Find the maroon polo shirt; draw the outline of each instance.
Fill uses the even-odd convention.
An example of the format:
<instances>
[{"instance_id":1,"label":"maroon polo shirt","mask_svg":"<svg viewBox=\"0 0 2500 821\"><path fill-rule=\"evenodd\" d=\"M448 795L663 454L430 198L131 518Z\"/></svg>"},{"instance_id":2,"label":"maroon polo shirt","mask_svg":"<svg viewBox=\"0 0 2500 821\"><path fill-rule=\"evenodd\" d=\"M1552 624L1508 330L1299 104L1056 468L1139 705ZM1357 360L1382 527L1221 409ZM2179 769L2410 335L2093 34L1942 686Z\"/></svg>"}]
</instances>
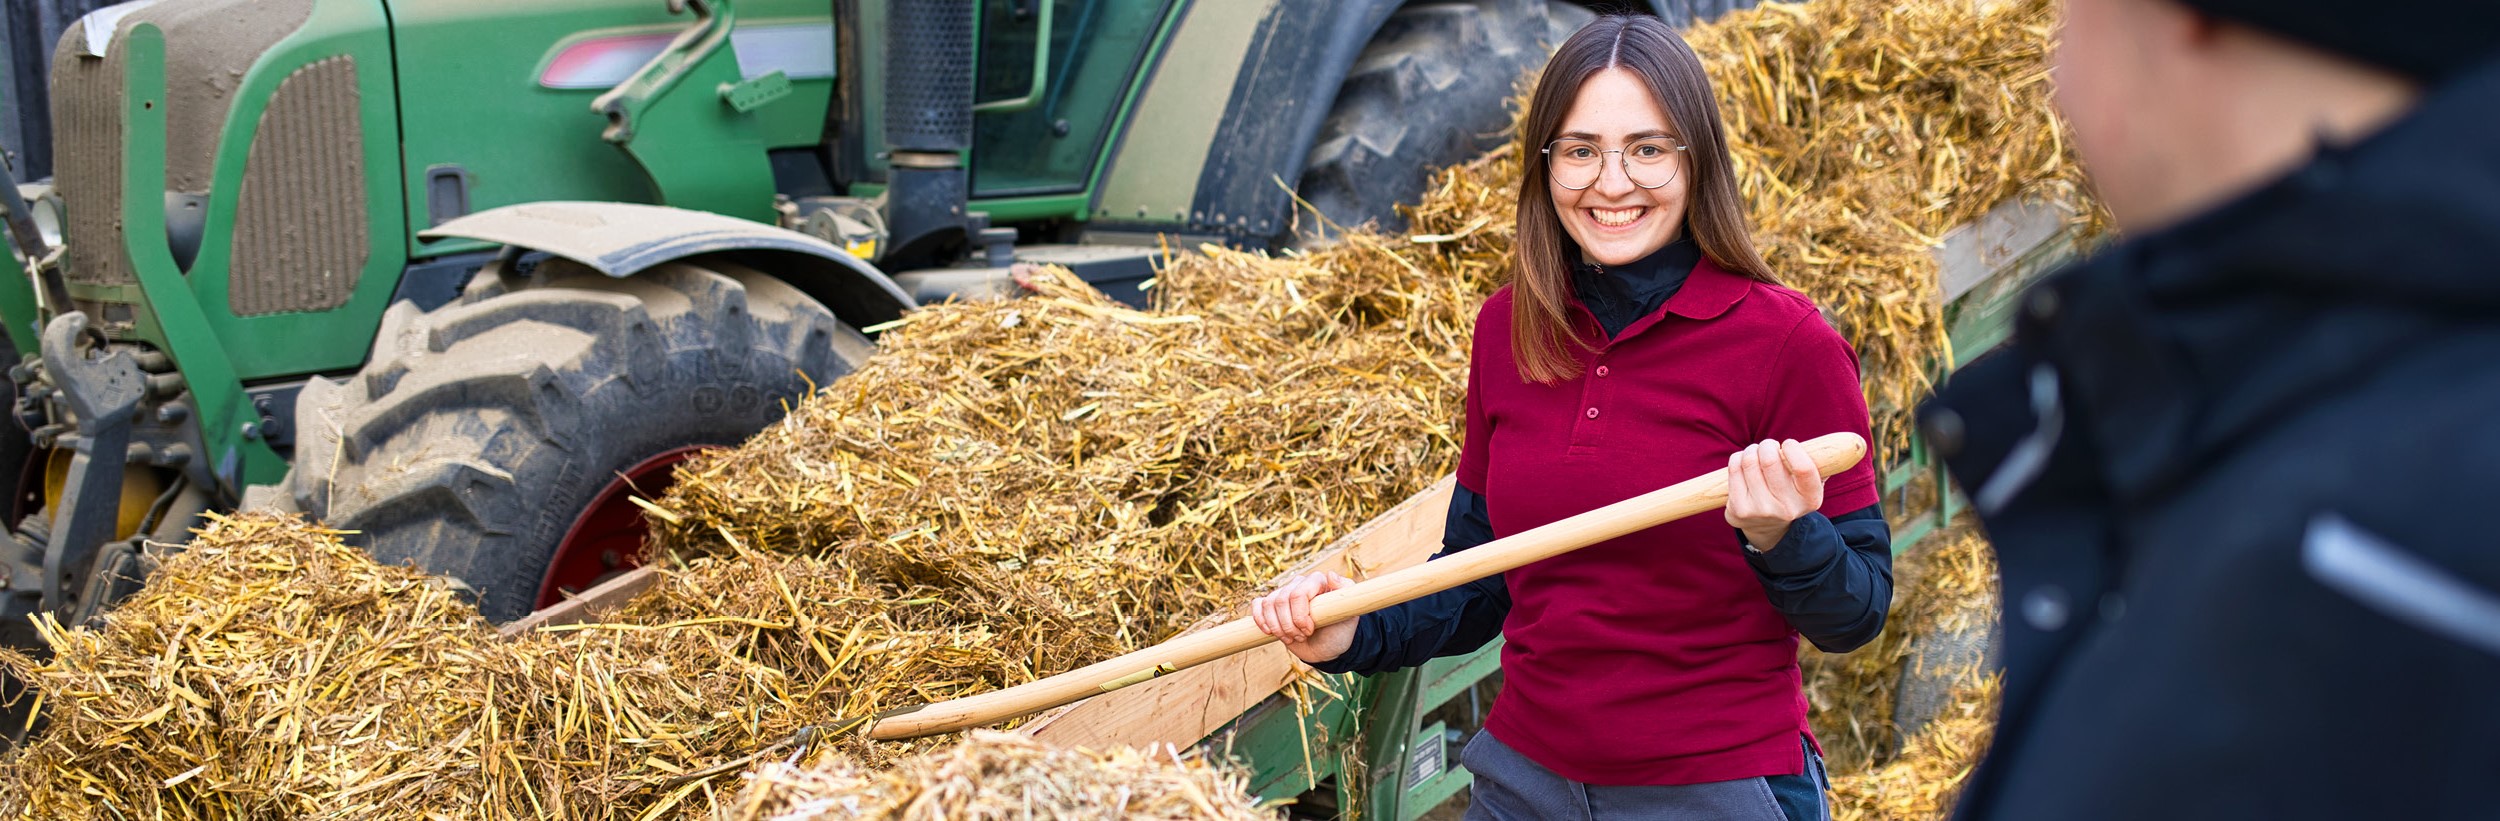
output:
<instances>
[{"instance_id":1,"label":"maroon polo shirt","mask_svg":"<svg viewBox=\"0 0 2500 821\"><path fill-rule=\"evenodd\" d=\"M1501 741L1568 779L1604 785L1672 785L1804 772L1798 734L1808 730L1795 633L1769 601L1723 514L1713 510L1513 570L1504 576L1513 603L1504 625L1504 678L1487 726ZM1705 258L1664 305L1594 351L1580 351L1581 377L1548 386L1521 380L1511 346L1512 289L1496 291L1481 310L1474 339L1459 482L1486 495L1496 536L1514 534L1724 467L1734 450L1765 439L1806 439L1837 431L1869 435L1854 352L1802 294L1723 270ZM1863 463L1827 481L1824 514L1862 510L1878 501L1872 464ZM1575 303L1575 317L1598 338L1594 318Z\"/></svg>"}]
</instances>

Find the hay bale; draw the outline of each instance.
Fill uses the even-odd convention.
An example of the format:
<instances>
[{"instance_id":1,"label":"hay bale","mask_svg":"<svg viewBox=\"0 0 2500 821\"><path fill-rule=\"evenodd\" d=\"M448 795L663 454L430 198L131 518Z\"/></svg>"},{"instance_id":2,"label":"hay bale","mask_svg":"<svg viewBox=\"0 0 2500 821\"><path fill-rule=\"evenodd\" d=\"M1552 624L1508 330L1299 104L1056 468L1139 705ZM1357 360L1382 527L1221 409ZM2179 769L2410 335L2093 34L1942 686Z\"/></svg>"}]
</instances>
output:
<instances>
[{"instance_id":1,"label":"hay bale","mask_svg":"<svg viewBox=\"0 0 2500 821\"><path fill-rule=\"evenodd\" d=\"M1233 766L1215 766L1196 756L1184 758L1172 750L1146 751L1123 747L1108 751L1085 751L1054 747L1024 736L977 730L958 744L876 768L844 758L810 767L778 762L749 775L747 793L716 816L724 821L813 821L817 819L865 819L869 821L1000 821L1031 819L1206 819L1210 821L1268 821L1282 814L1259 806L1249 795L1245 775Z\"/></svg>"}]
</instances>

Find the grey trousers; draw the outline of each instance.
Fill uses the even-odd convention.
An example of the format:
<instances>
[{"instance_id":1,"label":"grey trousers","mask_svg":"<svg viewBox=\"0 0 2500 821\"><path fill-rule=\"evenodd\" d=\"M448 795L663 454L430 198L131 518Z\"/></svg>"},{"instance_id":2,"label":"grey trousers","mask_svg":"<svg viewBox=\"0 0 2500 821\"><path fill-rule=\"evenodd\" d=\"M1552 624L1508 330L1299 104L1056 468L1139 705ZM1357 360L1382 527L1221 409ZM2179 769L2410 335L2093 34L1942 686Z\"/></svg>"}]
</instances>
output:
<instances>
[{"instance_id":1,"label":"grey trousers","mask_svg":"<svg viewBox=\"0 0 2500 821\"><path fill-rule=\"evenodd\" d=\"M1806 773L1800 776L1759 777L1690 785L1658 786L1614 786L1581 784L1558 775L1497 740L1488 732L1478 732L1461 753L1462 764L1473 775L1471 802L1465 814L1466 821L1546 821L1558 819L1581 821L1829 821L1828 779L1819 756L1806 747Z\"/></svg>"}]
</instances>

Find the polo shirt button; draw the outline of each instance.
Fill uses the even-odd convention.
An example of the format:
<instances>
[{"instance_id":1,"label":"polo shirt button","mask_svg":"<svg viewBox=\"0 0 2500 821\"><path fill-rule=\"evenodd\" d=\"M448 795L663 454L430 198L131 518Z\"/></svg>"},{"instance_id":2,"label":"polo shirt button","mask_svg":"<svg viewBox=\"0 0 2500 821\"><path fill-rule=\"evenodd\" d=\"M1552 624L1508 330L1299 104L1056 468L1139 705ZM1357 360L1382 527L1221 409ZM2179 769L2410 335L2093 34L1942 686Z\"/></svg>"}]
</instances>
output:
<instances>
[{"instance_id":1,"label":"polo shirt button","mask_svg":"<svg viewBox=\"0 0 2500 821\"><path fill-rule=\"evenodd\" d=\"M1592 407L1586 411L1586 417L1590 419L1596 419L1599 415L1599 409Z\"/></svg>"},{"instance_id":2,"label":"polo shirt button","mask_svg":"<svg viewBox=\"0 0 2500 821\"><path fill-rule=\"evenodd\" d=\"M2025 622L2035 629L2045 632L2054 632L2065 626L2069 617L2069 596L2062 588L2055 585L2046 585L2032 590L2024 596L2021 609Z\"/></svg>"},{"instance_id":3,"label":"polo shirt button","mask_svg":"<svg viewBox=\"0 0 2500 821\"><path fill-rule=\"evenodd\" d=\"M1609 367L1601 365L1595 369L1595 375L1599 377L1606 377L1609 373Z\"/></svg>"}]
</instances>

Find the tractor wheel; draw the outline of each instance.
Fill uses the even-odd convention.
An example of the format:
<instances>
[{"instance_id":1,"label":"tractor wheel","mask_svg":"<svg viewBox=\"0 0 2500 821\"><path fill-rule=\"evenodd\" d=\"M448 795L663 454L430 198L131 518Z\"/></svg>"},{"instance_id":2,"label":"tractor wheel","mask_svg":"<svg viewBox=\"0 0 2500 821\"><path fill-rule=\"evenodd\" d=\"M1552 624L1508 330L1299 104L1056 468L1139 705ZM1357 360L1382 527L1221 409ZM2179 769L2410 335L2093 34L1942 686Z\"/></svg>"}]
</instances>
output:
<instances>
[{"instance_id":1,"label":"tractor wheel","mask_svg":"<svg viewBox=\"0 0 2500 821\"><path fill-rule=\"evenodd\" d=\"M1561 0L1466 0L1458 2L1413 2L1395 12L1360 55L1338 94L1304 167L1297 192L1331 222L1351 229L1371 221L1388 230L1404 229L1407 220L1393 206L1415 201L1438 169L1470 159L1501 144L1514 117L1510 105L1518 78L1540 66L1553 47L1596 16L1591 11ZM1325 238L1335 230L1301 213L1300 235L1306 240Z\"/></svg>"},{"instance_id":2,"label":"tractor wheel","mask_svg":"<svg viewBox=\"0 0 2500 821\"><path fill-rule=\"evenodd\" d=\"M528 281L483 272L458 301L429 313L395 304L386 315L364 371L344 380L315 379L300 395L294 469L281 489L295 508L332 527L349 530L379 559L458 578L477 592L481 612L496 623L515 619L639 562L644 525L632 496L656 497L667 486L676 462L697 448L738 443L784 415L784 405L852 370L872 352L872 343L813 299L770 275L719 261L669 263L630 278L613 279L564 260L547 260Z\"/></svg>"}]
</instances>

